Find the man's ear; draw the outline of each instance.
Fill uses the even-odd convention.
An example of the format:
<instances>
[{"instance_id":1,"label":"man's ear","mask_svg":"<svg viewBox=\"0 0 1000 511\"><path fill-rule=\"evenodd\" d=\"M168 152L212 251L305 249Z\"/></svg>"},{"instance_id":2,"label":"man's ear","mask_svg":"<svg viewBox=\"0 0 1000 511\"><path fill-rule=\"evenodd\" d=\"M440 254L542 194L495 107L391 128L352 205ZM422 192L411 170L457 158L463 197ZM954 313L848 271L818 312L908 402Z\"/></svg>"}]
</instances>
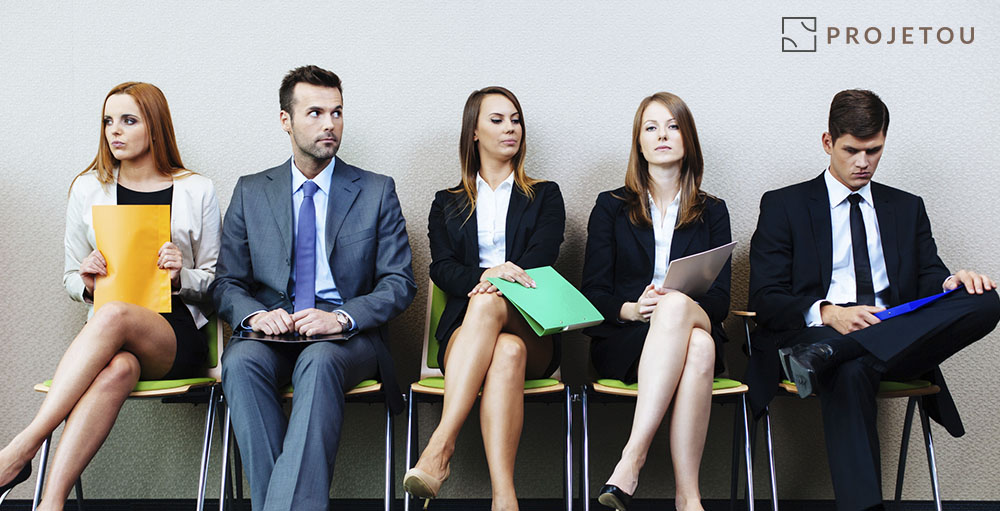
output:
<instances>
[{"instance_id":1,"label":"man's ear","mask_svg":"<svg viewBox=\"0 0 1000 511\"><path fill-rule=\"evenodd\" d=\"M281 124L283 130L288 133L291 133L292 128L291 117L290 113L283 110L279 114L279 120Z\"/></svg>"},{"instance_id":2,"label":"man's ear","mask_svg":"<svg viewBox=\"0 0 1000 511\"><path fill-rule=\"evenodd\" d=\"M828 132L823 132L821 139L821 143L825 152L829 155L832 155L834 146L834 141L831 134Z\"/></svg>"}]
</instances>

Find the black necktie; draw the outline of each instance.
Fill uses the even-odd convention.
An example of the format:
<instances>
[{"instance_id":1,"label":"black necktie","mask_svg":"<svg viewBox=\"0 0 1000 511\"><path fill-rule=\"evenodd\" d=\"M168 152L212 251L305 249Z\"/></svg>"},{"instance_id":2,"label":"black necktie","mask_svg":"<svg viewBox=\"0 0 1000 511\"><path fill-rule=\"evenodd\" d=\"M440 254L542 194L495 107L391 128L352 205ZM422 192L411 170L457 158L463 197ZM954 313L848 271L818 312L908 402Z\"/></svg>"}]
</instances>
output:
<instances>
[{"instance_id":1,"label":"black necktie","mask_svg":"<svg viewBox=\"0 0 1000 511\"><path fill-rule=\"evenodd\" d=\"M872 278L871 267L867 245L867 234L859 203L863 198L857 193L847 196L851 205L850 214L850 224L857 296L856 302L860 305L875 305L875 296Z\"/></svg>"}]
</instances>

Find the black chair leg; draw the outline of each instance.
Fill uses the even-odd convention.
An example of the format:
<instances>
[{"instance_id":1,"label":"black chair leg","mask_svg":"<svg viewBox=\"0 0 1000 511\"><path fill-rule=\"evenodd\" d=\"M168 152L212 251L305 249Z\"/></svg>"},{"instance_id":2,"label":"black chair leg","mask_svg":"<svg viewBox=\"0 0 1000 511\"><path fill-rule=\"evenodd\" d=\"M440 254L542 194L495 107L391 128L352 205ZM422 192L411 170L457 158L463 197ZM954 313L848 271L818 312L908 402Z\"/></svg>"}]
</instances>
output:
<instances>
[{"instance_id":1,"label":"black chair leg","mask_svg":"<svg viewBox=\"0 0 1000 511\"><path fill-rule=\"evenodd\" d=\"M75 483L75 494L77 505L77 511L84 511L84 499L82 489L82 482L81 478L78 478Z\"/></svg>"},{"instance_id":2,"label":"black chair leg","mask_svg":"<svg viewBox=\"0 0 1000 511\"><path fill-rule=\"evenodd\" d=\"M936 511L942 511L942 507L938 477L936 466L936 460L928 415L919 402L917 404L920 414L921 423L924 434L925 445L927 454L930 476Z\"/></svg>"},{"instance_id":3,"label":"black chair leg","mask_svg":"<svg viewBox=\"0 0 1000 511\"><path fill-rule=\"evenodd\" d=\"M912 397L908 399L907 410L906 410L898 463L895 494L895 501L897 504L901 503L902 486L904 481L906 460L913 419L917 398Z\"/></svg>"},{"instance_id":4,"label":"black chair leg","mask_svg":"<svg viewBox=\"0 0 1000 511\"><path fill-rule=\"evenodd\" d=\"M588 388L585 384L582 389L581 400L582 418L582 433L581 488L581 504L583 511L589 511L590 505L589 464L589 420L588 415L589 411L588 396Z\"/></svg>"}]
</instances>

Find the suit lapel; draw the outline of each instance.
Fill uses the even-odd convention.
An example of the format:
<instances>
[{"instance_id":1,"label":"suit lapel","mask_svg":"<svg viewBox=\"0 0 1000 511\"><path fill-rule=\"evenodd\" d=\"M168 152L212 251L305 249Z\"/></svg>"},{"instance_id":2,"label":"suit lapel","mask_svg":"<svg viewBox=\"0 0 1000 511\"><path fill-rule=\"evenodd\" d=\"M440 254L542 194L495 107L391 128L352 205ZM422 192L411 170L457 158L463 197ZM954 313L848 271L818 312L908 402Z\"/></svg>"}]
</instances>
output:
<instances>
[{"instance_id":1,"label":"suit lapel","mask_svg":"<svg viewBox=\"0 0 1000 511\"><path fill-rule=\"evenodd\" d=\"M671 243L671 247L668 262L681 257L685 254L687 249L694 237L697 230L695 225L688 225L687 227L680 229L674 229Z\"/></svg>"},{"instance_id":2,"label":"suit lapel","mask_svg":"<svg viewBox=\"0 0 1000 511\"><path fill-rule=\"evenodd\" d=\"M888 303L895 304L900 303L897 286L894 284L898 281L899 261L899 253L895 220L895 213L893 205L889 200L882 197L880 186L872 182L872 196L876 213L881 245L884 258L891 297Z\"/></svg>"},{"instance_id":3,"label":"suit lapel","mask_svg":"<svg viewBox=\"0 0 1000 511\"><path fill-rule=\"evenodd\" d=\"M819 264L819 269L824 294L829 288L832 271L832 224L829 203L829 195L822 173L818 178L814 179L810 188L810 194L807 206L811 221L812 228Z\"/></svg>"},{"instance_id":4,"label":"suit lapel","mask_svg":"<svg viewBox=\"0 0 1000 511\"><path fill-rule=\"evenodd\" d=\"M286 163L268 171L266 176L270 182L266 186L265 192L272 212L271 218L275 219L277 230L280 234L286 256L292 258L293 235L295 227L293 224L291 180L291 158Z\"/></svg>"},{"instance_id":5,"label":"suit lapel","mask_svg":"<svg viewBox=\"0 0 1000 511\"><path fill-rule=\"evenodd\" d=\"M622 208L622 213L626 215L625 220L636 239L637 244L641 246L646 256L646 259L649 264L648 268L651 272L655 265L654 257L655 243L655 237L652 227L640 227L633 224L627 217L627 208Z\"/></svg>"},{"instance_id":6,"label":"suit lapel","mask_svg":"<svg viewBox=\"0 0 1000 511\"><path fill-rule=\"evenodd\" d=\"M330 194L327 205L326 238L326 254L327 260L331 260L336 238L343 224L350 209L360 193L360 187L355 183L360 177L353 167L348 165L337 157L331 180Z\"/></svg>"},{"instance_id":7,"label":"suit lapel","mask_svg":"<svg viewBox=\"0 0 1000 511\"><path fill-rule=\"evenodd\" d=\"M512 258L511 254L514 247L514 237L521 219L528 204L528 198L524 196L516 185L512 185L511 196L509 201L505 227L505 260L509 262Z\"/></svg>"},{"instance_id":8,"label":"suit lapel","mask_svg":"<svg viewBox=\"0 0 1000 511\"><path fill-rule=\"evenodd\" d=\"M466 220L464 208L455 219L458 224L458 231L464 242L464 247L465 263L469 265L474 265L478 267L479 263L478 226L478 221L475 209Z\"/></svg>"}]
</instances>

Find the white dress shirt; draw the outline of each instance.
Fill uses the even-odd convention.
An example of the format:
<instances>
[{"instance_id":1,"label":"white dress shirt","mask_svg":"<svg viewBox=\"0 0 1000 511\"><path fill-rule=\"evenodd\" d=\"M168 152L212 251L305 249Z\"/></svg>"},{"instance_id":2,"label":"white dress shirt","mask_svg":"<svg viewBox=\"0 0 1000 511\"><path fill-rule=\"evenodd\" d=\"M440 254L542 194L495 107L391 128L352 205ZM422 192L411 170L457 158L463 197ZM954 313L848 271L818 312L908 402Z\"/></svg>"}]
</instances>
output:
<instances>
[{"instance_id":1,"label":"white dress shirt","mask_svg":"<svg viewBox=\"0 0 1000 511\"><path fill-rule=\"evenodd\" d=\"M484 268L491 268L506 262L506 221L514 180L513 171L494 191L481 176L477 174L476 184L477 190L476 208L479 254L479 267Z\"/></svg>"},{"instance_id":2,"label":"white dress shirt","mask_svg":"<svg viewBox=\"0 0 1000 511\"><path fill-rule=\"evenodd\" d=\"M884 307L885 303L880 294L888 288L889 284L876 213L872 197L870 182L854 193L841 183L827 169L824 176L829 199L832 233L832 271L830 285L825 299L816 301L806 313L805 319L807 326L823 326L820 307L825 302L836 304L854 302L857 296L850 224L850 204L847 198L853 193L859 194L862 198L859 204L865 226L876 306Z\"/></svg>"},{"instance_id":3,"label":"white dress shirt","mask_svg":"<svg viewBox=\"0 0 1000 511\"><path fill-rule=\"evenodd\" d=\"M651 283L655 286L662 286L668 268L673 235L680 204L680 189L676 195L667 206L661 222L661 213L650 194L648 192L648 200L653 227L655 244L654 257L654 269Z\"/></svg>"}]
</instances>

